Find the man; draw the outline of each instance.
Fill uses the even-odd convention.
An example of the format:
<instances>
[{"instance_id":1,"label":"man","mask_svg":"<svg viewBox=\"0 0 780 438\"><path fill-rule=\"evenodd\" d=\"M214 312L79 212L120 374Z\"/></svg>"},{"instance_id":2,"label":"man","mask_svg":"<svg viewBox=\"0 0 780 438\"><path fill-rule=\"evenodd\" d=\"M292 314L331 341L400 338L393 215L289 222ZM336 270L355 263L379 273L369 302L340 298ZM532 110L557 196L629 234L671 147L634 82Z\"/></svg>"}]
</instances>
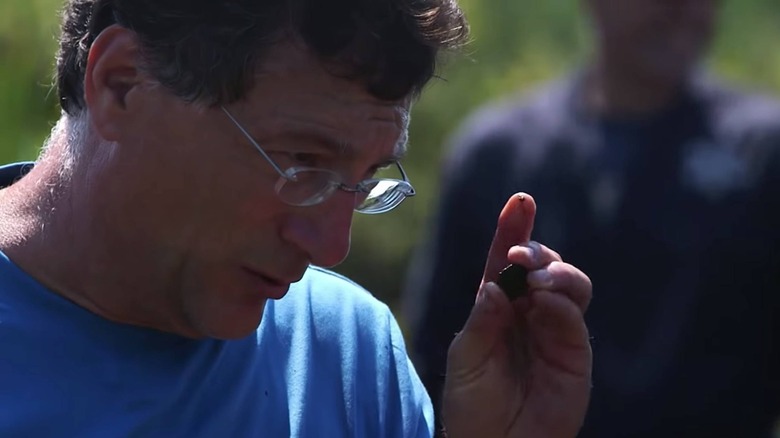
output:
<instances>
[{"instance_id":1,"label":"man","mask_svg":"<svg viewBox=\"0 0 780 438\"><path fill-rule=\"evenodd\" d=\"M521 190L534 193L540 206L534 237L550 244L589 275L600 292L587 314L595 358L592 398L581 437L659 437L766 436L780 412L780 345L777 341L780 297L780 207L780 105L766 98L739 93L703 76L696 66L711 37L718 2L711 0L588 0L585 5L594 26L596 49L591 61L576 73L526 97L490 105L473 116L459 132L445 164L440 208L426 244L413 261L406 296L417 309L413 358L434 400L443 383L447 345L469 314L474 288L482 278L479 260L461 254L487 254L492 236L492 219L508 194Z\"/></svg>"},{"instance_id":2,"label":"man","mask_svg":"<svg viewBox=\"0 0 780 438\"><path fill-rule=\"evenodd\" d=\"M70 0L65 11L56 79L63 113L37 163L3 166L0 176L0 378L0 436L307 436L426 437L434 434L430 401L407 357L399 329L389 310L357 285L318 266L334 266L347 255L352 212L382 213L415 193L399 162L404 150L411 102L434 72L437 51L457 46L466 37L466 22L452 1L321 2L317 1ZM581 424L588 400L591 356L583 314L591 295L589 278L545 247L528 243L535 212L534 199L526 195L511 197L499 219L496 238L473 314L450 350L444 424L450 437L572 437ZM500 270L510 262L527 267L530 296L511 302L494 283ZM375 179L378 169L389 166L398 178Z\"/></svg>"}]
</instances>

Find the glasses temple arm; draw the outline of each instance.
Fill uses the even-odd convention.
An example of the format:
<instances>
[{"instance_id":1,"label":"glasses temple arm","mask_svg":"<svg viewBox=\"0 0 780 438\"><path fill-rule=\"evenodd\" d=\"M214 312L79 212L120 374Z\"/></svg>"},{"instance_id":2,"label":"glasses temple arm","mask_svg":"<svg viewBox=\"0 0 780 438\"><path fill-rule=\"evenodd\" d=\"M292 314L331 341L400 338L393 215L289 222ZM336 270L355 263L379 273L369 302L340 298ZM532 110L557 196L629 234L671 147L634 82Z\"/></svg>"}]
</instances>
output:
<instances>
[{"instance_id":1,"label":"glasses temple arm","mask_svg":"<svg viewBox=\"0 0 780 438\"><path fill-rule=\"evenodd\" d=\"M254 139L243 127L227 109L223 105L221 109L227 116L231 121L242 133L258 151L274 169L279 175L286 179L290 178L280 168L260 146Z\"/></svg>"}]
</instances>

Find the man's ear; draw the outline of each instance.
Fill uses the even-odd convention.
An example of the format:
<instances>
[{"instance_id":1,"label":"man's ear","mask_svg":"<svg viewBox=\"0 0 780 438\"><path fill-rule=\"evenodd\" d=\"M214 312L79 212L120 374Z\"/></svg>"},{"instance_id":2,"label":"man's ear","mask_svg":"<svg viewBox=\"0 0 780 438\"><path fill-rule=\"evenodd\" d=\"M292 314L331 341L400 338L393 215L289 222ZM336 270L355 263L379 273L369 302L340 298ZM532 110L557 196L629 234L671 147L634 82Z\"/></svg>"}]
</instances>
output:
<instances>
[{"instance_id":1,"label":"man's ear","mask_svg":"<svg viewBox=\"0 0 780 438\"><path fill-rule=\"evenodd\" d=\"M102 138L109 141L117 140L122 121L127 118L127 96L143 84L144 76L139 66L140 52L136 34L128 29L117 25L112 25L104 30L94 41L89 52L84 81L85 101L95 128Z\"/></svg>"}]
</instances>

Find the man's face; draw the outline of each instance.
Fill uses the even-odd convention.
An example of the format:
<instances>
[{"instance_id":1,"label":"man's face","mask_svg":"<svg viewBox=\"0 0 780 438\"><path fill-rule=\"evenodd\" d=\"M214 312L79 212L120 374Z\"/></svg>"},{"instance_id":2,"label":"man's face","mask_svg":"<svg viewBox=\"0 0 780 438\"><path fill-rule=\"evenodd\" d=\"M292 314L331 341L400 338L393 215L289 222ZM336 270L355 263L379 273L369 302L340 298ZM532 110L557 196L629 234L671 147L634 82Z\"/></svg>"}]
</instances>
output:
<instances>
[{"instance_id":1,"label":"man's face","mask_svg":"<svg viewBox=\"0 0 780 438\"><path fill-rule=\"evenodd\" d=\"M696 64L706 49L712 37L718 0L587 0L594 20L597 34L597 42L602 56L628 74L641 75L655 80L668 81L676 81L688 73Z\"/></svg>"},{"instance_id":2,"label":"man's face","mask_svg":"<svg viewBox=\"0 0 780 438\"><path fill-rule=\"evenodd\" d=\"M113 187L105 189L104 195L127 200L122 210L114 212L115 228L129 249L142 259L137 275L148 275L173 309L194 334L228 339L247 335L258 326L266 300L282 298L290 284L300 279L309 264L328 267L339 263L348 255L355 194L339 191L320 205L305 207L288 206L278 198L274 188L280 177L220 109L199 109L176 98L160 87L149 87L136 93L136 110L124 124L109 166ZM315 58L290 43L276 48L264 62L254 88L244 100L226 107L280 167L307 166L328 168L341 174L345 183L351 185L371 176L376 166L388 162L404 145L409 103L378 101L355 83L329 75Z\"/></svg>"}]
</instances>

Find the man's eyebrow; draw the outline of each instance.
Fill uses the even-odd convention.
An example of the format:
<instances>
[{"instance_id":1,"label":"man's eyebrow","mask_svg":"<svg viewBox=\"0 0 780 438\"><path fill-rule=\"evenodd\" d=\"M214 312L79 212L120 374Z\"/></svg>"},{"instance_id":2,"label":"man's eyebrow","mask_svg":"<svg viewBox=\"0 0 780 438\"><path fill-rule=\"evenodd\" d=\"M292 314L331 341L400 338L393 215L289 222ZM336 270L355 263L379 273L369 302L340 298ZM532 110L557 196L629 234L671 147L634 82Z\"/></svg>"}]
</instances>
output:
<instances>
[{"instance_id":1,"label":"man's eyebrow","mask_svg":"<svg viewBox=\"0 0 780 438\"><path fill-rule=\"evenodd\" d=\"M302 141L302 147L322 150L341 155L350 156L354 156L357 152L355 146L350 143L325 134L321 132L302 130L298 130L291 132L287 132L279 136Z\"/></svg>"},{"instance_id":2,"label":"man's eyebrow","mask_svg":"<svg viewBox=\"0 0 780 438\"><path fill-rule=\"evenodd\" d=\"M282 134L281 136L296 139L303 140L303 144L308 145L313 148L316 147L326 151L349 157L354 157L359 155L357 146L347 141L338 139L323 129L312 127L307 127L307 129L300 129ZM384 158L378 161L382 164L391 164L396 161L400 161L407 155L407 136L405 133L399 140L392 153Z\"/></svg>"}]
</instances>

